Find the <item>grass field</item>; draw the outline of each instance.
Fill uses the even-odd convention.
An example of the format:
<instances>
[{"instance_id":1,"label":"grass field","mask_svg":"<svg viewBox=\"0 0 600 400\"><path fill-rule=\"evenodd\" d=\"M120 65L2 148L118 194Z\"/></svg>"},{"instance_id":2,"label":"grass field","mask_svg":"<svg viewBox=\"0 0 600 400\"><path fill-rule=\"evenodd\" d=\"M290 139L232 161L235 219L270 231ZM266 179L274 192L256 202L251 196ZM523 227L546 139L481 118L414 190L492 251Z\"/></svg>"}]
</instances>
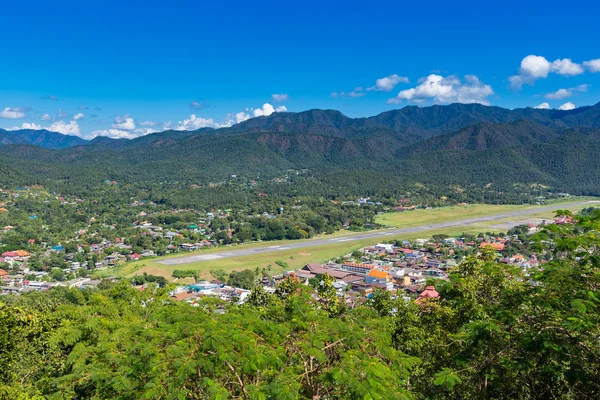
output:
<instances>
[{"instance_id":1,"label":"grass field","mask_svg":"<svg viewBox=\"0 0 600 400\"><path fill-rule=\"evenodd\" d=\"M376 222L382 225L393 227L410 227L430 224L431 223L440 223L463 219L481 217L519 210L534 210L541 206L529 205L525 206L521 205L500 205L478 204L469 204L471 205L446 207L431 209L423 209L400 212L386 213L377 217ZM572 198L565 200L546 204L551 205L555 204L559 210L561 204L585 200L585 198ZM543 211L536 215L547 218L552 217L553 212ZM585 207L578 207L576 211Z\"/></svg>"},{"instance_id":2,"label":"grass field","mask_svg":"<svg viewBox=\"0 0 600 400\"><path fill-rule=\"evenodd\" d=\"M319 246L244 256L192 263L179 266L169 266L157 263L157 259L143 260L126 264L104 272L104 274L127 276L145 273L162 276L172 280L172 271L176 269L185 269L198 270L202 278L211 278L210 271L221 269L227 272L235 270L262 268L270 264L272 273L280 273L284 269L274 262L279 261L287 262L289 269L297 269L310 262L324 262L352 252L357 249L374 244L379 240L385 240L427 238L434 234L458 235L464 232L477 233L484 231L500 232L507 229L498 228L504 223L516 222L510 219L498 220L466 226L461 226L424 232L401 235L379 239L375 238L349 242L330 243ZM511 211L540 208L537 206L486 205L467 205L425 210L418 210L399 213L388 213L377 217L377 223L391 227L411 227L490 215L500 214ZM543 211L528 215L522 218L529 220L537 218L550 218L554 215L552 211ZM235 246L235 249L248 249L265 246L265 243L251 243L251 244ZM224 250L220 248L203 250L194 254L208 254ZM579 198L573 198L560 202L554 203L559 210L561 203L587 200ZM269 246L284 245L286 241L267 242ZM349 231L344 235L339 233L325 237L353 236ZM181 253L160 258L182 257ZM581 206L571 210L577 211L585 206Z\"/></svg>"}]
</instances>

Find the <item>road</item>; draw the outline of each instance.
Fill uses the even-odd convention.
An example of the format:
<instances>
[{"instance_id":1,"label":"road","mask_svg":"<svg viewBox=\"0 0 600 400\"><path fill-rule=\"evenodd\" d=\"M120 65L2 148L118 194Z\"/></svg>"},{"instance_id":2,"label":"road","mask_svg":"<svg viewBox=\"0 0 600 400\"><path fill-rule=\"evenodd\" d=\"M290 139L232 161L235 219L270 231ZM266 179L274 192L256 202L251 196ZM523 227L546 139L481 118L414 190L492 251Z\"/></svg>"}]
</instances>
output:
<instances>
[{"instance_id":1,"label":"road","mask_svg":"<svg viewBox=\"0 0 600 400\"><path fill-rule=\"evenodd\" d=\"M597 203L600 201L585 201L552 205L533 209L523 210L447 222L406 228L396 228L373 231L361 234L343 237L329 238L320 238L311 240L291 241L283 245L270 245L266 241L263 247L259 247L248 249L230 250L228 249L218 252L206 254L195 254L174 258L158 260L156 262L164 265L171 266L181 265L226 258L230 258L295 249L299 249L331 244L356 241L360 240L381 238L382 239L392 236L410 233L415 233L459 226L467 226L477 223L504 219L509 218L517 218L545 211L553 211L557 209L567 209L578 206Z\"/></svg>"}]
</instances>

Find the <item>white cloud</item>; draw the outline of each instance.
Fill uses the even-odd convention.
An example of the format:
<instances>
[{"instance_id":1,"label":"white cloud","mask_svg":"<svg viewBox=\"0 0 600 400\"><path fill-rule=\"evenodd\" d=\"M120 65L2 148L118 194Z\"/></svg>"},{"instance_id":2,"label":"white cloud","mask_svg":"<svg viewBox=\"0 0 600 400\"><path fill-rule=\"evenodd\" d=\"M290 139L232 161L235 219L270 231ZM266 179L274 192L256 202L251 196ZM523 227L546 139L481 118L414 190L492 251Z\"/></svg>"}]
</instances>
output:
<instances>
[{"instance_id":1,"label":"white cloud","mask_svg":"<svg viewBox=\"0 0 600 400\"><path fill-rule=\"evenodd\" d=\"M104 136L112 138L121 138L132 139L138 137L135 133L128 131L116 129L109 129L105 130L100 130L94 131L85 138L92 139L99 136Z\"/></svg>"},{"instance_id":2,"label":"white cloud","mask_svg":"<svg viewBox=\"0 0 600 400\"><path fill-rule=\"evenodd\" d=\"M271 98L272 96L273 101L278 102L284 102L288 100L290 95L283 93L280 94L272 94Z\"/></svg>"},{"instance_id":3,"label":"white cloud","mask_svg":"<svg viewBox=\"0 0 600 400\"><path fill-rule=\"evenodd\" d=\"M550 103L544 102L534 107L536 109L549 109L551 108L549 104Z\"/></svg>"},{"instance_id":4,"label":"white cloud","mask_svg":"<svg viewBox=\"0 0 600 400\"><path fill-rule=\"evenodd\" d=\"M60 108L57 112L56 117L59 119L63 119L67 117L69 115L61 109Z\"/></svg>"},{"instance_id":5,"label":"white cloud","mask_svg":"<svg viewBox=\"0 0 600 400\"><path fill-rule=\"evenodd\" d=\"M247 113L242 111L235 114L235 117L236 123L239 123L247 120L251 118L251 116Z\"/></svg>"},{"instance_id":6,"label":"white cloud","mask_svg":"<svg viewBox=\"0 0 600 400\"><path fill-rule=\"evenodd\" d=\"M77 114L73 116L73 119L77 121L78 120L82 118L84 118L85 115L82 113L77 113Z\"/></svg>"},{"instance_id":7,"label":"white cloud","mask_svg":"<svg viewBox=\"0 0 600 400\"><path fill-rule=\"evenodd\" d=\"M392 90L397 84L402 83L410 83L409 79L407 77L403 77L396 74L393 74L383 78L377 79L374 86L367 89L369 91L374 90L388 92Z\"/></svg>"},{"instance_id":8,"label":"white cloud","mask_svg":"<svg viewBox=\"0 0 600 400\"><path fill-rule=\"evenodd\" d=\"M586 92L589 89L590 85L588 84L582 84L575 87L570 89L570 90L582 92Z\"/></svg>"},{"instance_id":9,"label":"white cloud","mask_svg":"<svg viewBox=\"0 0 600 400\"><path fill-rule=\"evenodd\" d=\"M420 102L428 100L432 100L437 103L472 103L489 104L488 97L494 93L490 85L482 83L475 75L467 75L464 79L464 83L456 76L443 77L443 76L432 74L422 80L418 86L405 90L400 91L396 98L388 100L388 104L397 104L404 100L412 102Z\"/></svg>"},{"instance_id":10,"label":"white cloud","mask_svg":"<svg viewBox=\"0 0 600 400\"><path fill-rule=\"evenodd\" d=\"M562 88L554 92L545 95L545 98L553 100L566 98L572 96L574 91L575 92L585 92L589 89L589 85L587 84L582 84L575 87L570 88L566 89Z\"/></svg>"},{"instance_id":11,"label":"white cloud","mask_svg":"<svg viewBox=\"0 0 600 400\"><path fill-rule=\"evenodd\" d=\"M572 91L570 90L561 88L555 92L551 93L545 95L545 98L553 100L566 98L571 96L572 95Z\"/></svg>"},{"instance_id":12,"label":"white cloud","mask_svg":"<svg viewBox=\"0 0 600 400\"><path fill-rule=\"evenodd\" d=\"M579 75L584 73L584 68L579 64L572 62L572 60L567 58L563 59L558 59L550 63L544 56L529 55L522 59L518 74L513 76L509 77L510 86L514 89L521 89L524 84L533 85L536 80L547 78L550 73L555 73L564 76L570 76Z\"/></svg>"},{"instance_id":13,"label":"white cloud","mask_svg":"<svg viewBox=\"0 0 600 400\"><path fill-rule=\"evenodd\" d=\"M579 75L584 73L584 68L579 64L573 63L571 59L557 59L552 63L551 70L556 73L560 75L566 76L570 76Z\"/></svg>"},{"instance_id":14,"label":"white cloud","mask_svg":"<svg viewBox=\"0 0 600 400\"><path fill-rule=\"evenodd\" d=\"M254 117L264 116L268 116L274 113L275 112L286 112L287 108L284 106L279 106L275 108L271 104L267 103L265 103L261 108L255 109L254 108L253 113Z\"/></svg>"},{"instance_id":15,"label":"white cloud","mask_svg":"<svg viewBox=\"0 0 600 400\"><path fill-rule=\"evenodd\" d=\"M146 127L156 126L157 124L156 122L152 121L141 121L143 122L139 122L139 125Z\"/></svg>"},{"instance_id":16,"label":"white cloud","mask_svg":"<svg viewBox=\"0 0 600 400\"><path fill-rule=\"evenodd\" d=\"M78 108L81 110L87 110L88 108L89 107L85 105L82 105Z\"/></svg>"},{"instance_id":17,"label":"white cloud","mask_svg":"<svg viewBox=\"0 0 600 400\"><path fill-rule=\"evenodd\" d=\"M0 118L11 119L19 119L25 117L25 113L30 110L28 110L23 108L14 108L6 107L4 110L0 111Z\"/></svg>"},{"instance_id":18,"label":"white cloud","mask_svg":"<svg viewBox=\"0 0 600 400\"><path fill-rule=\"evenodd\" d=\"M123 116L124 117L118 116L115 119L115 123L111 125L113 129L122 130L134 130L136 127L134 119L127 115Z\"/></svg>"},{"instance_id":19,"label":"white cloud","mask_svg":"<svg viewBox=\"0 0 600 400\"><path fill-rule=\"evenodd\" d=\"M596 60L591 60L583 62L583 66L587 68L589 71L593 73L600 72L600 59L594 59Z\"/></svg>"},{"instance_id":20,"label":"white cloud","mask_svg":"<svg viewBox=\"0 0 600 400\"><path fill-rule=\"evenodd\" d=\"M548 60L545 57L533 55L529 55L524 58L521 62L520 70L520 74L528 76L535 78L546 78L551 70L552 66Z\"/></svg>"},{"instance_id":21,"label":"white cloud","mask_svg":"<svg viewBox=\"0 0 600 400\"><path fill-rule=\"evenodd\" d=\"M559 110L572 110L576 108L576 105L571 102L569 102L562 104L559 108Z\"/></svg>"},{"instance_id":22,"label":"white cloud","mask_svg":"<svg viewBox=\"0 0 600 400\"><path fill-rule=\"evenodd\" d=\"M172 129L181 131L186 130L195 130L208 127L217 128L221 127L221 125L217 123L212 119L208 118L208 119L197 117L194 113L188 118L183 121L179 121L177 126Z\"/></svg>"},{"instance_id":23,"label":"white cloud","mask_svg":"<svg viewBox=\"0 0 600 400\"><path fill-rule=\"evenodd\" d=\"M48 121L53 119L50 115L46 113L46 114L43 115L40 119L43 121Z\"/></svg>"},{"instance_id":24,"label":"white cloud","mask_svg":"<svg viewBox=\"0 0 600 400\"><path fill-rule=\"evenodd\" d=\"M78 124L76 120L72 120L68 123L61 120L54 122L50 127L46 128L50 131L56 132L68 135L80 135L80 129Z\"/></svg>"},{"instance_id":25,"label":"white cloud","mask_svg":"<svg viewBox=\"0 0 600 400\"><path fill-rule=\"evenodd\" d=\"M12 128L8 129L11 130L29 129L32 130L40 130L44 128L40 125L36 124L32 122L33 123L23 123L21 126L21 127L16 126Z\"/></svg>"}]
</instances>

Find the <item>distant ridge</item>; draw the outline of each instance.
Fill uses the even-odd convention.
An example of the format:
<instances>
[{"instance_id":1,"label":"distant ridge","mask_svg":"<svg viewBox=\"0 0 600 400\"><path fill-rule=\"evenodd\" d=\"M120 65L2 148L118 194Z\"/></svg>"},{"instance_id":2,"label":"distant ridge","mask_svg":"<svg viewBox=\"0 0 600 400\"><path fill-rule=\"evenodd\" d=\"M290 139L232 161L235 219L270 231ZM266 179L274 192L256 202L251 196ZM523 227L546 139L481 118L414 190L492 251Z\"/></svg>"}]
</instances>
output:
<instances>
[{"instance_id":1,"label":"distant ridge","mask_svg":"<svg viewBox=\"0 0 600 400\"><path fill-rule=\"evenodd\" d=\"M0 185L17 182L87 186L109 178L124 182L157 182L204 183L225 180L232 175L266 179L283 176L290 170L308 170L316 183L343 192L346 184L375 189L415 183L440 186L457 185L484 185L493 182L505 187L517 184L541 184L574 194L600 195L600 104L568 111L526 109L508 110L498 107L454 104L448 106L408 107L383 113L373 117L352 119L334 110L311 110L300 113L279 113L246 121L230 128L159 132L130 140L98 137L88 142L78 138L45 131L2 132L11 142L0 147L0 170L7 171L0 179ZM33 142L53 147L47 149L36 147Z\"/></svg>"},{"instance_id":2,"label":"distant ridge","mask_svg":"<svg viewBox=\"0 0 600 400\"><path fill-rule=\"evenodd\" d=\"M87 144L88 141L77 136L71 135L65 135L55 132L44 130L29 130L29 129L9 131L0 129L0 146L15 144L29 144L48 149L62 149Z\"/></svg>"},{"instance_id":3,"label":"distant ridge","mask_svg":"<svg viewBox=\"0 0 600 400\"><path fill-rule=\"evenodd\" d=\"M250 119L228 128L202 128L196 131L168 131L151 134L131 140L131 145L139 145L158 141L167 142L181 139L190 135L214 135L277 132L282 132L323 135L350 139L384 134L401 141L406 145L413 144L437 136L457 131L469 125L480 123L510 123L525 120L554 129L564 129L578 127L600 128L600 103L593 106L580 107L573 110L553 110L525 108L511 110L499 107L476 104L463 104L435 105L427 107L409 106L396 110L387 111L372 117L360 118L351 118L336 110L326 110L314 109L301 112L282 112ZM0 130L0 145L21 144L30 144L49 149L62 149L82 145L103 146L119 148L126 145L126 139L97 138L90 141L71 135L63 135L45 130L16 130L12 131Z\"/></svg>"}]
</instances>

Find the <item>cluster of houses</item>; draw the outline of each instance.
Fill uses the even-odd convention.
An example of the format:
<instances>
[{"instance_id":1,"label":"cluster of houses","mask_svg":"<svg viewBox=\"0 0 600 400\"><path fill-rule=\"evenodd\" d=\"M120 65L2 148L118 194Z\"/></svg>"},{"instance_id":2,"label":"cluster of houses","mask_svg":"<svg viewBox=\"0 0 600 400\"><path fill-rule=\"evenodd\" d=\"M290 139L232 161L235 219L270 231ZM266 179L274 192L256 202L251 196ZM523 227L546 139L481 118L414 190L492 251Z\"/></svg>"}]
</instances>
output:
<instances>
[{"instance_id":1,"label":"cluster of houses","mask_svg":"<svg viewBox=\"0 0 600 400\"><path fill-rule=\"evenodd\" d=\"M0 294L24 294L36 291L46 291L54 287L81 288L86 288L95 287L102 281L92 279L88 277L81 277L59 282L54 282L39 280L27 280L22 274L10 275L4 270L0 268L0 279L5 284L0 287ZM40 278L42 275L38 275Z\"/></svg>"},{"instance_id":2,"label":"cluster of houses","mask_svg":"<svg viewBox=\"0 0 600 400\"><path fill-rule=\"evenodd\" d=\"M448 280L448 269L459 265L460 259L456 254L460 249L462 254L474 253L486 248L496 251L498 260L504 263L519 266L524 269L539 266L540 262L535 254L524 256L520 254L506 256L502 254L509 242L520 242L516 236L507 237L483 238L467 242L458 238L447 238L442 240L420 239L413 242L403 241L400 246L383 243L361 249L362 258L356 259L349 256L342 262L330 262L325 264L311 263L298 270L286 272L286 275L293 274L307 284L310 280L326 274L335 279L334 286L340 296L345 298L349 306L358 304L371 296L374 290L378 288L392 292L394 296L413 298L420 296L436 297L434 287L426 287L427 282L433 279Z\"/></svg>"},{"instance_id":3,"label":"cluster of houses","mask_svg":"<svg viewBox=\"0 0 600 400\"><path fill-rule=\"evenodd\" d=\"M240 304L244 303L247 297L250 295L251 291L245 289L237 288L227 285L215 280L211 282L205 281L198 282L190 285L180 286L178 288L171 292L171 297L177 301L185 301L193 306L197 306L200 299L204 297L214 297L229 302L236 302Z\"/></svg>"}]
</instances>

